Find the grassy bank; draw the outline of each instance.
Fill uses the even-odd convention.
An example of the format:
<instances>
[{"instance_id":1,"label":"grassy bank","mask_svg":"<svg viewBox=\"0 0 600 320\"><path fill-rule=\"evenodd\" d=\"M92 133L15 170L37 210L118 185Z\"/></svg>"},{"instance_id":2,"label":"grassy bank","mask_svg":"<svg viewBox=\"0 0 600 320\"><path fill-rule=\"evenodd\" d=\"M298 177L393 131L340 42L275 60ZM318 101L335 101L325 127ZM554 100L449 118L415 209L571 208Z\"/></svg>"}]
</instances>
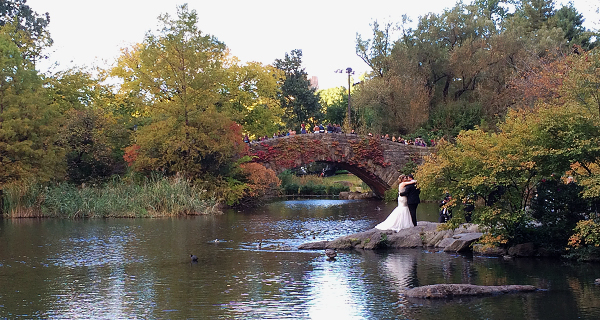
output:
<instances>
[{"instance_id":1,"label":"grassy bank","mask_svg":"<svg viewBox=\"0 0 600 320\"><path fill-rule=\"evenodd\" d=\"M340 192L349 191L368 191L368 187L358 178L351 174L342 174L324 178L314 175L295 176L292 172L284 172L278 176L282 181L281 185L282 193L286 195L339 195Z\"/></svg>"},{"instance_id":2,"label":"grassy bank","mask_svg":"<svg viewBox=\"0 0 600 320\"><path fill-rule=\"evenodd\" d=\"M172 178L154 177L134 183L125 179L115 178L110 182L100 187L75 186L67 183L62 183L50 186L43 186L36 184L14 186L4 190L4 215L11 218L30 217L92 218L125 217L150 217L213 213L217 211L215 201L201 200L202 190L183 179Z\"/></svg>"},{"instance_id":3,"label":"grassy bank","mask_svg":"<svg viewBox=\"0 0 600 320\"><path fill-rule=\"evenodd\" d=\"M362 180L353 174L348 173L346 174L338 174L328 177L324 177L323 180L326 183L338 183L349 186L349 191L358 192L370 192L371 190Z\"/></svg>"}]
</instances>

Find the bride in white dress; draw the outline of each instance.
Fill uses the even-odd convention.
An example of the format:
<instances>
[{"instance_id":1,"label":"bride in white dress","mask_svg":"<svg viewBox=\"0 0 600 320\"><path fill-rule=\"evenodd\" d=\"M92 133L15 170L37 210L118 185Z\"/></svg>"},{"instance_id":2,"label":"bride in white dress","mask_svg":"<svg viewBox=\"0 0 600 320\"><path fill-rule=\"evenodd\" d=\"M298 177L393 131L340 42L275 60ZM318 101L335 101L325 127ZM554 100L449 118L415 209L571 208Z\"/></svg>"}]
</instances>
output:
<instances>
[{"instance_id":1,"label":"bride in white dress","mask_svg":"<svg viewBox=\"0 0 600 320\"><path fill-rule=\"evenodd\" d=\"M392 230L397 232L402 229L413 227L412 221L407 203L407 196L398 196L398 205L387 218L386 220L375 226L376 229L383 230ZM400 183L398 188L400 194L406 185L416 183L416 180L407 180L408 178L403 175L399 178Z\"/></svg>"}]
</instances>

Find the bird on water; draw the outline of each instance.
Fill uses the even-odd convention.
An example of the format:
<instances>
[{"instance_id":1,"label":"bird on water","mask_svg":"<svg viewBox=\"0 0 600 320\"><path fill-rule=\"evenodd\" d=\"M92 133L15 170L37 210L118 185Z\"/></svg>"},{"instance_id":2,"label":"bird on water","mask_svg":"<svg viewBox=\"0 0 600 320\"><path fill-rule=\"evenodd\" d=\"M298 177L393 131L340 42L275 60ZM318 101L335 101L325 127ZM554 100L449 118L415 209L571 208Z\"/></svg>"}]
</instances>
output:
<instances>
[{"instance_id":1,"label":"bird on water","mask_svg":"<svg viewBox=\"0 0 600 320\"><path fill-rule=\"evenodd\" d=\"M325 249L325 254L328 258L328 260L335 260L335 259L337 256L337 250L333 249Z\"/></svg>"}]
</instances>

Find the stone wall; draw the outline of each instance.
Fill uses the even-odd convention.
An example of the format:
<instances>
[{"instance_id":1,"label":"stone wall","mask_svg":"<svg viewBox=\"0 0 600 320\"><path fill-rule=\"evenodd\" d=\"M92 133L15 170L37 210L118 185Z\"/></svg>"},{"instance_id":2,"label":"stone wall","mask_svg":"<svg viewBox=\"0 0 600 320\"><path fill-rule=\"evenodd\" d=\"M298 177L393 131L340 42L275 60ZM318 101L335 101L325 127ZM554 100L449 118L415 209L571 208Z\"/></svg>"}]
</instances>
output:
<instances>
[{"instance_id":1,"label":"stone wall","mask_svg":"<svg viewBox=\"0 0 600 320\"><path fill-rule=\"evenodd\" d=\"M309 134L289 136L271 139L260 142L254 142L250 144L250 153L256 157L255 161L263 163L267 167L279 173L285 170L315 162L326 162L335 163L341 168L349 171L357 176L369 186L377 196L383 197L385 191L393 187L401 171L408 162L422 163L424 156L430 153L430 148L402 144L377 138L349 134L325 133L323 134Z\"/></svg>"}]
</instances>

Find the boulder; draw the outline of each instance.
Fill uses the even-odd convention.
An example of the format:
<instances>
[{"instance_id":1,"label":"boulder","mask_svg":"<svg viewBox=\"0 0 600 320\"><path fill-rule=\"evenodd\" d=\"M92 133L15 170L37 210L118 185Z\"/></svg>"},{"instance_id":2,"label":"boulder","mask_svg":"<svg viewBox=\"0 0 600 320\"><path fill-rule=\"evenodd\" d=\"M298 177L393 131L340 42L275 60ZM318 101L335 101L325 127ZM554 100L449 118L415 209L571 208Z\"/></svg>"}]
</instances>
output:
<instances>
[{"instance_id":1,"label":"boulder","mask_svg":"<svg viewBox=\"0 0 600 320\"><path fill-rule=\"evenodd\" d=\"M405 293L407 297L412 298L439 299L446 299L455 297L489 295L510 293L523 292L532 292L538 290L536 287L529 285L512 285L490 286L482 286L467 284L435 284L437 285L432 285L417 287L409 289Z\"/></svg>"},{"instance_id":2,"label":"boulder","mask_svg":"<svg viewBox=\"0 0 600 320\"><path fill-rule=\"evenodd\" d=\"M327 243L328 245L329 241L319 241L317 242L313 242L301 244L298 248L298 249L305 250L322 250L327 248Z\"/></svg>"},{"instance_id":3,"label":"boulder","mask_svg":"<svg viewBox=\"0 0 600 320\"><path fill-rule=\"evenodd\" d=\"M474 244L472 247L473 253L480 255L487 256L505 256L507 253L506 249L498 247L479 244Z\"/></svg>"},{"instance_id":4,"label":"boulder","mask_svg":"<svg viewBox=\"0 0 600 320\"><path fill-rule=\"evenodd\" d=\"M471 249L471 244L476 241L483 236L483 233L465 233L463 234L455 235L452 239L454 240L451 244L447 245L444 249L445 252L461 252L466 251Z\"/></svg>"},{"instance_id":5,"label":"boulder","mask_svg":"<svg viewBox=\"0 0 600 320\"><path fill-rule=\"evenodd\" d=\"M458 252L469 249L471 244L479 238L483 234L477 232L477 227L472 225L462 226L454 230L444 230L439 228L440 224L438 223L419 221L417 226L411 228L403 229L398 232L373 229L337 238L333 240L309 243L299 246L299 249L310 250L324 249L327 248L344 250L355 249L365 249L369 250L390 248L394 249L405 248L428 247L451 248L447 251Z\"/></svg>"},{"instance_id":6,"label":"boulder","mask_svg":"<svg viewBox=\"0 0 600 320\"><path fill-rule=\"evenodd\" d=\"M510 256L523 257L530 257L534 255L535 253L535 248L533 243L525 243L523 244L518 244L508 249L508 253Z\"/></svg>"}]
</instances>

